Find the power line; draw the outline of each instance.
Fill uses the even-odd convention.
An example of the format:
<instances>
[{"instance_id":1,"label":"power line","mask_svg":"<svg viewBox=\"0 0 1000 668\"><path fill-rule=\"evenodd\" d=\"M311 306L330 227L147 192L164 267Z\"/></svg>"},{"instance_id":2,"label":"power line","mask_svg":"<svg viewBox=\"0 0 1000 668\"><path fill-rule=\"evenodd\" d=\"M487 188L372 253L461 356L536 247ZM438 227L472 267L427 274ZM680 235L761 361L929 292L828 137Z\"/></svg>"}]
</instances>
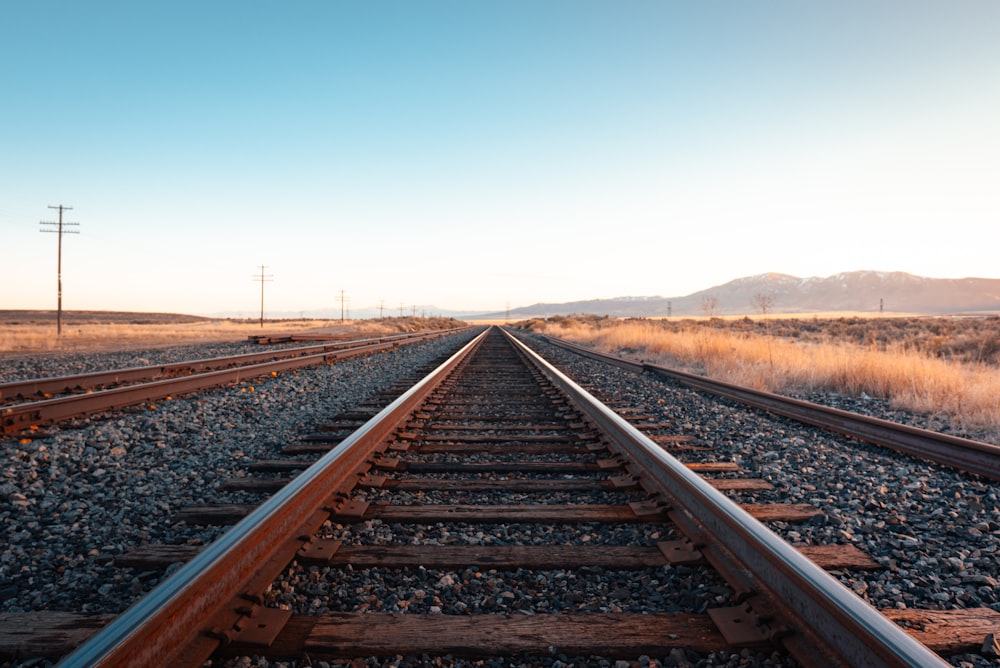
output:
<instances>
[{"instance_id":1,"label":"power line","mask_svg":"<svg viewBox=\"0 0 1000 668\"><path fill-rule=\"evenodd\" d=\"M58 233L57 254L57 336L61 336L62 306L61 246L62 248L62 234L79 234L79 232L74 230L65 230L64 226L79 226L78 222L63 222L63 210L72 210L72 207L64 207L63 205L51 206L47 208L59 210L59 217L58 222L41 221L40 225L53 225L58 226L56 230L42 228L41 232Z\"/></svg>"}]
</instances>

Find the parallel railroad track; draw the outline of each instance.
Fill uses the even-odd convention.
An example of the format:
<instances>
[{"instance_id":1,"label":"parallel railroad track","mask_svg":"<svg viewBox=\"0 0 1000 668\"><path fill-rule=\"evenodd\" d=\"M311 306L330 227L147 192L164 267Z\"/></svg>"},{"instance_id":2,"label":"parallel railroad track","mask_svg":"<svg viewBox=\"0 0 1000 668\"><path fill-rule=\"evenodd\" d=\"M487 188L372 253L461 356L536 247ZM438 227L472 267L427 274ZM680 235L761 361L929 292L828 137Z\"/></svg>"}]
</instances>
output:
<instances>
[{"instance_id":1,"label":"parallel railroad track","mask_svg":"<svg viewBox=\"0 0 1000 668\"><path fill-rule=\"evenodd\" d=\"M513 349L495 329L459 354L341 442L336 430L327 436L338 444L257 508L191 508L183 518L193 522L242 520L219 540L196 555L170 547L145 551L147 560L191 558L181 570L70 656L65 665L142 665L165 660L196 666L212 655L263 654L277 659L409 654L566 654L624 656L668 653L681 647L710 653L748 646L781 646L805 665L939 665L940 658L823 572L820 567L865 567L865 558L835 546L794 550L748 516L790 522L810 517L814 510L800 505L737 506L716 489L751 488L760 481L728 478L711 484L696 473L735 469L720 462L704 467L682 464L529 351ZM439 605L425 606L431 614L332 610L319 614L279 609L298 605L295 593L285 601L273 578L302 576L305 563L317 564L322 577L347 577L339 568L544 569L606 569L637 572L635 579L620 578L620 601L659 601L660 608L631 615L626 605L556 614L442 614L456 585L475 588L456 573L442 576ZM363 545L357 540L372 524L429 533L452 526L452 537L480 524L486 536L510 523L543 527L561 525L645 527L619 545L588 545L570 540L560 545L475 544L411 545ZM654 579L692 570L712 583L713 605L701 600L691 610L679 611L672 593ZM954 620L939 613L916 635L927 640ZM476 495L488 492L507 495L509 503L484 503ZM300 451L325 447L315 439L299 444ZM708 562L727 582L703 568Z\"/></svg>"},{"instance_id":2,"label":"parallel railroad track","mask_svg":"<svg viewBox=\"0 0 1000 668\"><path fill-rule=\"evenodd\" d=\"M336 360L380 351L389 347L422 341L454 332L446 331L411 334L269 350L265 352L197 360L171 364L137 367L68 376L25 380L0 384L0 433L14 433L42 425L137 404L312 365L332 363Z\"/></svg>"},{"instance_id":3,"label":"parallel railroad track","mask_svg":"<svg viewBox=\"0 0 1000 668\"><path fill-rule=\"evenodd\" d=\"M573 343L545 336L549 342L582 355L640 373L650 373L707 393L729 399L807 424L951 467L995 480L1000 480L1000 446L985 443L897 423L740 386L656 365L628 360L598 352Z\"/></svg>"}]
</instances>

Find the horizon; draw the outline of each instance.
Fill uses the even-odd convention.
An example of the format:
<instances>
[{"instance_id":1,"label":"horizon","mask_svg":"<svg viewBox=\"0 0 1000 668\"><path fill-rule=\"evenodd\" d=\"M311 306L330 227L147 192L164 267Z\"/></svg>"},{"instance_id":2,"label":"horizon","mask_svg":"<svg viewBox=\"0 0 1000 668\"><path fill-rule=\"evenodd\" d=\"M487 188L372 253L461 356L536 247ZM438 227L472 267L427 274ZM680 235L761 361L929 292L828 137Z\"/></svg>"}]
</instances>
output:
<instances>
[{"instance_id":1,"label":"horizon","mask_svg":"<svg viewBox=\"0 0 1000 668\"><path fill-rule=\"evenodd\" d=\"M702 293L756 279L785 278L801 282L810 281L829 281L834 279L874 274L882 278L898 275L920 280L941 281L958 281L967 280L1000 281L992 278L969 276L953 279L914 275L907 272L884 272L876 270L856 270L824 276L796 276L774 272L737 277L718 285L711 286L683 295L624 295L573 300L566 302L540 302L518 305L499 311L484 309L454 310L437 308L431 305L418 311L414 308L407 311L392 311L376 316L373 309L359 309L360 315L353 315L347 310L343 319L334 308L305 309L297 312L279 311L264 314L264 320L358 320L382 318L477 318L496 319L505 317L539 317L529 314L516 316L517 312L528 312L538 307L562 307L593 302L618 303L619 307L631 301L679 301L677 317L691 317L691 313L704 310L703 306L683 307L683 301ZM949 314L934 311L886 310L876 309L874 305L868 309L799 310L798 306L779 303L773 303L773 311L766 315L778 317L816 316L843 317L847 314L863 316L881 314L899 316L944 315L969 315L968 311L957 310ZM88 313L93 312L179 315L210 319L259 320L260 312L225 311L210 313L181 312L72 309L64 312ZM730 305L728 311L715 313L712 317L740 317L750 315L761 315L753 304L748 303L739 310ZM55 313L55 309L10 309L0 308L0 312L13 312L17 311ZM557 312L551 315L580 314L599 314L599 311ZM1000 308L982 311L994 315L1000 313Z\"/></svg>"},{"instance_id":2,"label":"horizon","mask_svg":"<svg viewBox=\"0 0 1000 668\"><path fill-rule=\"evenodd\" d=\"M947 5L899 0L809 5L784 0L765 6L725 6L640 0L614 5L594 0L462 4L440 0L361 5L307 0L291 8L225 0L209 4L181 0L168 6L58 1L3 6L5 104L0 107L0 222L10 286L1 293L0 310L55 310L57 249L51 206L66 205L65 221L79 223L62 241L63 309L203 313L259 311L262 286L265 312L339 310L342 295L349 310L501 312L523 305L649 295L688 295L735 279L768 273L818 278L872 266L932 278L997 277L1000 223L1000 39L1000 2L972 0Z\"/></svg>"}]
</instances>

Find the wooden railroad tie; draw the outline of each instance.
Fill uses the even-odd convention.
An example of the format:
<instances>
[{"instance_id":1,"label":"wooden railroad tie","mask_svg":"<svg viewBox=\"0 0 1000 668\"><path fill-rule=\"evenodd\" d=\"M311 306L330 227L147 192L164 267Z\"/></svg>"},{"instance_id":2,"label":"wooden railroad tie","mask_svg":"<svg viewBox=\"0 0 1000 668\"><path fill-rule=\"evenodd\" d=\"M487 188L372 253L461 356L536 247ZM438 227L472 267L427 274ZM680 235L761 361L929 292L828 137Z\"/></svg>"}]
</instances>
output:
<instances>
[{"instance_id":1,"label":"wooden railroad tie","mask_svg":"<svg viewBox=\"0 0 1000 668\"><path fill-rule=\"evenodd\" d=\"M379 546L345 545L339 540L315 540L303 545L296 558L304 562L320 562L332 566L350 565L354 568L414 568L453 569L473 566L498 569L556 570L589 567L599 567L626 570L663 566L676 560L673 554L675 544L683 541L668 541L646 546L582 545L539 546L533 545L401 545ZM116 565L141 571L164 569L174 563L188 561L202 550L201 546L145 545L115 559ZM877 570L882 566L853 545L799 546L798 551L824 569Z\"/></svg>"},{"instance_id":2,"label":"wooden railroad tie","mask_svg":"<svg viewBox=\"0 0 1000 668\"><path fill-rule=\"evenodd\" d=\"M598 523L667 521L665 514L658 510L650 512L644 508L642 514L630 505L597 504L503 505L484 506L469 504L388 505L350 502L332 514L330 520L341 524L377 519L387 522L411 523L463 522L472 523ZM206 503L187 506L173 516L172 522L184 522L190 524L216 525L235 524L257 507L250 504L214 504ZM809 504L740 504L743 509L758 520L767 521L801 522L823 513Z\"/></svg>"},{"instance_id":3,"label":"wooden railroad tie","mask_svg":"<svg viewBox=\"0 0 1000 668\"><path fill-rule=\"evenodd\" d=\"M272 660L292 660L308 654L313 659L395 655L413 653L447 653L466 656L493 656L499 654L533 654L550 655L552 650L572 656L602 654L608 650L606 638L613 634L624 657L644 654L665 655L675 648L687 648L703 652L731 650L707 614L665 613L644 614L604 613L513 615L488 614L476 615L365 613L344 612L319 616L291 615L275 633L271 646L241 643L238 638L217 655L223 657L257 654ZM13 661L33 657L60 657L69 653L108 622L110 615L47 612L0 613L0 661ZM986 607L960 610L881 610L882 614L902 625L910 635L943 656L981 650L985 637L992 636L1000 625L1000 613Z\"/></svg>"}]
</instances>

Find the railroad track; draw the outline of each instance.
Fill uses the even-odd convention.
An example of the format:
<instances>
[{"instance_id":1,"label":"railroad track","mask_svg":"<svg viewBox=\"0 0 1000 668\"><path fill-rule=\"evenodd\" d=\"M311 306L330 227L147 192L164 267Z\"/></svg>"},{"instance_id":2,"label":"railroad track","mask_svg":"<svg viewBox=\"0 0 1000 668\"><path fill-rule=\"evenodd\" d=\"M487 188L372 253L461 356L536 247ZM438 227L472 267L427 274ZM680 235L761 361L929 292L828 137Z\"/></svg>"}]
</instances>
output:
<instances>
[{"instance_id":1,"label":"railroad track","mask_svg":"<svg viewBox=\"0 0 1000 668\"><path fill-rule=\"evenodd\" d=\"M740 386L656 365L632 361L601 353L570 342L550 337L542 337L551 343L584 356L640 373L649 373L713 395L722 397L806 424L861 440L905 454L932 461L993 480L1000 480L1000 447L994 445L888 421L771 393Z\"/></svg>"},{"instance_id":2,"label":"railroad track","mask_svg":"<svg viewBox=\"0 0 1000 668\"><path fill-rule=\"evenodd\" d=\"M350 357L378 352L390 347L414 343L449 334L456 330L438 331L354 340L270 350L263 352L188 361L179 363L128 368L68 376L25 380L0 384L0 433L13 433L56 422L111 410L313 365L326 364Z\"/></svg>"},{"instance_id":3,"label":"railroad track","mask_svg":"<svg viewBox=\"0 0 1000 668\"><path fill-rule=\"evenodd\" d=\"M188 508L180 518L194 522L239 522L204 551L167 546L144 550L148 564L190 559L181 570L66 659L65 665L147 665L165 662L198 665L207 658L259 653L277 659L411 654L616 656L663 655L683 649L708 653L750 647L781 648L806 665L937 665L940 658L855 596L820 568L873 567L857 551L833 545L794 550L754 520L796 522L818 512L801 504L736 505L719 490L755 489L762 481L743 478L726 462L682 465L663 448L694 448L680 438L650 439L530 352L491 330L344 439L338 431L354 425L333 424L328 435L303 441L291 453L334 448L291 480L265 480L279 491L258 508L232 506ZM337 588L354 568L441 572L426 588L399 592L390 611L362 612L342 608L378 609L380 604ZM615 590L599 602L580 601L573 585L595 570L612 574ZM967 617L940 612L923 618L926 628L910 632L925 639L953 635L947 624L969 626ZM476 585L485 570L517 573L518 586L485 592ZM552 614L529 614L495 602L544 599ZM403 541L366 545L363 538L387 527ZM556 571L556 593L538 584L541 570ZM593 546L594 527L605 527L619 538ZM509 526L529 527L527 545L509 538ZM287 582L314 583L312 591L296 593ZM728 470L728 477L713 481L700 476ZM678 580L702 584L678 593Z\"/></svg>"}]
</instances>

